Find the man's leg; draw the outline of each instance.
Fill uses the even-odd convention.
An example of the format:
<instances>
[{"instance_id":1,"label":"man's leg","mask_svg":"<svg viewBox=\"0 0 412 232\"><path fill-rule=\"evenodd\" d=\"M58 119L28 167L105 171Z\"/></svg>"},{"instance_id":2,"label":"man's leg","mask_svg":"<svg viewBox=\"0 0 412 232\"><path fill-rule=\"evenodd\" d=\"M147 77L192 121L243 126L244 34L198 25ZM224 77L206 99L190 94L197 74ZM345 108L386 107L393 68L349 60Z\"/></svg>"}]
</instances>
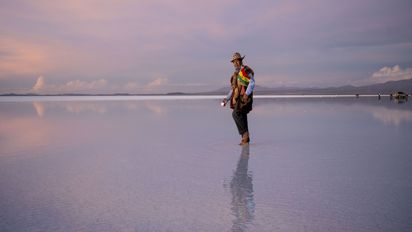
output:
<instances>
[{"instance_id":1,"label":"man's leg","mask_svg":"<svg viewBox=\"0 0 412 232\"><path fill-rule=\"evenodd\" d=\"M248 123L247 114L245 113L241 113L242 116L241 117L243 132L242 134L244 134L244 133L249 131L248 128Z\"/></svg>"},{"instance_id":2,"label":"man's leg","mask_svg":"<svg viewBox=\"0 0 412 232\"><path fill-rule=\"evenodd\" d=\"M235 110L237 109L233 110L232 115L238 130L239 134L242 135L246 132L248 132L248 127L247 114L238 111L239 110Z\"/></svg>"}]
</instances>

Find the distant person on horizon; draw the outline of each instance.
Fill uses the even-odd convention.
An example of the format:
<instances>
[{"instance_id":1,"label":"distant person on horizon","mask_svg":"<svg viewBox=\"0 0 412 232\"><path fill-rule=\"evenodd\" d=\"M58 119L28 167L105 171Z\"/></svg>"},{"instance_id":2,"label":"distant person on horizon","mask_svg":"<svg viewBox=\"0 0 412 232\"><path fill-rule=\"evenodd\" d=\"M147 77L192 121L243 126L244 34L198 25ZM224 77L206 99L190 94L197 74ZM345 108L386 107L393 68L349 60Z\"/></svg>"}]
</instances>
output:
<instances>
[{"instance_id":1,"label":"distant person on horizon","mask_svg":"<svg viewBox=\"0 0 412 232\"><path fill-rule=\"evenodd\" d=\"M241 56L239 52L234 53L231 61L233 64L235 69L234 73L231 77L230 81L231 85L231 89L227 95L222 102L224 107L229 100L230 104L230 108L233 109L232 115L238 130L238 131L242 138L239 145L244 145L250 143L250 138L248 126L247 114L252 110L253 98L253 91L255 84L254 78L254 74L253 70L249 67L243 64L243 60L245 56Z\"/></svg>"}]
</instances>

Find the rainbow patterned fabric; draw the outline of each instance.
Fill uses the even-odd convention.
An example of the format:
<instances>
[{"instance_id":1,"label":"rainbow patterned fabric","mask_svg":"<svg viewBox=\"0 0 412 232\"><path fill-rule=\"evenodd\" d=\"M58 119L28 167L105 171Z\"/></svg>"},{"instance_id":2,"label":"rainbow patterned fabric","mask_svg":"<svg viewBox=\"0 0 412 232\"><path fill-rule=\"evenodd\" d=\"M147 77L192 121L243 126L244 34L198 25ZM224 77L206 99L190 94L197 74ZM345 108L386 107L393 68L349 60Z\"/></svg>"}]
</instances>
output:
<instances>
[{"instance_id":1,"label":"rainbow patterned fabric","mask_svg":"<svg viewBox=\"0 0 412 232\"><path fill-rule=\"evenodd\" d=\"M248 86L249 82L250 82L250 78L245 69L245 67L242 67L239 72L237 77L238 83L239 83L244 86Z\"/></svg>"}]
</instances>

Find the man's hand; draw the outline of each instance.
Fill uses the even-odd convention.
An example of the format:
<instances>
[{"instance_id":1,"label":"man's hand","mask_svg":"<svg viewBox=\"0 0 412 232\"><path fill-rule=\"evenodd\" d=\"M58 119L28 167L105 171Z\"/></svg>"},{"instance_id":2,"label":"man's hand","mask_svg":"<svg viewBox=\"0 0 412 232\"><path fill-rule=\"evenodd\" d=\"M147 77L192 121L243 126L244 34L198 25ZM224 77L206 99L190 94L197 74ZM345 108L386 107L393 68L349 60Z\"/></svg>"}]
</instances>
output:
<instances>
[{"instance_id":1,"label":"man's hand","mask_svg":"<svg viewBox=\"0 0 412 232\"><path fill-rule=\"evenodd\" d=\"M242 101L243 99L243 102L247 102L248 96L249 95L244 94L243 97Z\"/></svg>"},{"instance_id":2,"label":"man's hand","mask_svg":"<svg viewBox=\"0 0 412 232\"><path fill-rule=\"evenodd\" d=\"M227 102L227 100L228 99L224 98L221 103L222 106L226 106Z\"/></svg>"}]
</instances>

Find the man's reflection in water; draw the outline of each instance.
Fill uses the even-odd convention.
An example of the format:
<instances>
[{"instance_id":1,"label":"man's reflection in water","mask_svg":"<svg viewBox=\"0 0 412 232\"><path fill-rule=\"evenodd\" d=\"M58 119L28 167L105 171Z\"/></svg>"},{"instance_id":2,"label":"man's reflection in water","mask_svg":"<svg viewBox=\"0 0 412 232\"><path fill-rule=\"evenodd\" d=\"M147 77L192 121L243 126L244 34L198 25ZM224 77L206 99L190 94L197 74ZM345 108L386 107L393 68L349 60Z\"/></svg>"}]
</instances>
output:
<instances>
[{"instance_id":1,"label":"man's reflection in water","mask_svg":"<svg viewBox=\"0 0 412 232\"><path fill-rule=\"evenodd\" d=\"M231 206L231 210L235 218L233 221L232 231L245 231L247 228L247 224L249 224L254 218L255 205L253 197L253 190L252 177L251 173L248 173L249 149L249 145L244 145L235 171L230 184L230 189L232 197Z\"/></svg>"}]
</instances>

